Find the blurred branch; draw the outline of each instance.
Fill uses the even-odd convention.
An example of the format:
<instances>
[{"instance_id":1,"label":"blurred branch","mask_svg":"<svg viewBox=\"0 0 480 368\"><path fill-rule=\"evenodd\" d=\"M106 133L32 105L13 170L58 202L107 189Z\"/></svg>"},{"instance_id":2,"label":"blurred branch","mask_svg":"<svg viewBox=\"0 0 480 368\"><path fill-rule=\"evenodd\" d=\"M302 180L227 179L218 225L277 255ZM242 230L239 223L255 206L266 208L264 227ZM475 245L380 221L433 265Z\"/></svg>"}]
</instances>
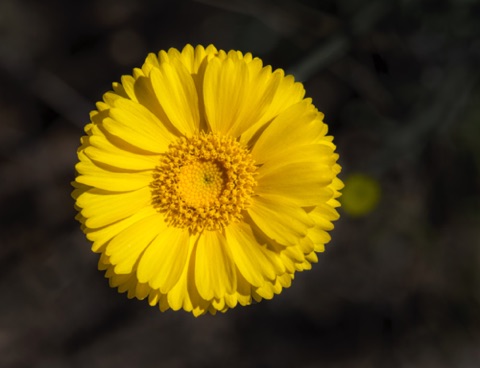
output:
<instances>
[{"instance_id":1,"label":"blurred branch","mask_svg":"<svg viewBox=\"0 0 480 368\"><path fill-rule=\"evenodd\" d=\"M232 12L249 15L257 19L276 32L288 39L290 39L301 48L309 47L313 43L319 38L326 37L339 27L340 22L336 17L292 0L234 0L230 1L216 0L196 0L194 1Z\"/></svg>"},{"instance_id":2,"label":"blurred branch","mask_svg":"<svg viewBox=\"0 0 480 368\"><path fill-rule=\"evenodd\" d=\"M350 44L349 39L344 35L339 34L324 42L321 46L316 48L296 64L287 70L287 74L291 74L294 75L296 80L301 81L307 80L317 72L327 67L331 64L347 54Z\"/></svg>"},{"instance_id":3,"label":"blurred branch","mask_svg":"<svg viewBox=\"0 0 480 368\"><path fill-rule=\"evenodd\" d=\"M251 15L258 19L275 31L288 38L292 39L303 49L308 42L304 40L308 35L315 36L310 43L316 42L320 38L328 38L310 52L296 64L288 69L287 73L295 75L296 79L300 81L305 81L320 70L324 69L347 54L351 42L345 29L340 31L340 21L333 16L290 0L278 1L233 0L228 2L221 0L194 0L201 3L234 12ZM388 2L377 1L370 3L359 10L349 27L352 34L359 36L371 30L379 20L383 18L390 10L392 5Z\"/></svg>"},{"instance_id":4,"label":"blurred branch","mask_svg":"<svg viewBox=\"0 0 480 368\"><path fill-rule=\"evenodd\" d=\"M94 105L88 101L70 86L57 76L51 72L42 69L38 71L37 76L33 79L29 85L31 91L46 104L64 118L82 129L85 125L85 117L88 117L88 113L92 110Z\"/></svg>"},{"instance_id":5,"label":"blurred branch","mask_svg":"<svg viewBox=\"0 0 480 368\"><path fill-rule=\"evenodd\" d=\"M328 40L323 42L295 65L289 68L288 73L294 75L297 80L303 81L307 80L313 75L319 71L327 67L339 59L345 56L351 45L351 41L344 31L339 31ZM376 22L383 18L390 10L391 5L387 2L373 2L361 9L352 22L351 29L353 34L357 37L369 31L375 26Z\"/></svg>"},{"instance_id":6,"label":"blurred branch","mask_svg":"<svg viewBox=\"0 0 480 368\"><path fill-rule=\"evenodd\" d=\"M52 72L37 67L24 55L17 54L10 48L0 46L0 69L14 81L28 90L40 100L61 116L68 121L81 128L85 125L84 118L92 108L92 104L66 83Z\"/></svg>"},{"instance_id":7,"label":"blurred branch","mask_svg":"<svg viewBox=\"0 0 480 368\"><path fill-rule=\"evenodd\" d=\"M347 55L336 63L331 65L329 69L333 73L340 79L347 83L366 101L373 105L376 110L383 113L388 113L395 109L395 104L393 96L390 92L381 82L376 74L369 68L349 55Z\"/></svg>"},{"instance_id":8,"label":"blurred branch","mask_svg":"<svg viewBox=\"0 0 480 368\"><path fill-rule=\"evenodd\" d=\"M376 155L375 158L367 165L379 174L386 170L400 158L408 158L412 159L418 157L430 137L437 132L448 132L448 128L456 122L461 114L465 109L474 88L479 78L479 73L471 70L465 65L458 65L450 69L446 74L442 81L442 86L433 97L430 96L433 102L428 106L425 102L421 101L417 110L410 119L385 138L385 145L383 151Z\"/></svg>"}]
</instances>

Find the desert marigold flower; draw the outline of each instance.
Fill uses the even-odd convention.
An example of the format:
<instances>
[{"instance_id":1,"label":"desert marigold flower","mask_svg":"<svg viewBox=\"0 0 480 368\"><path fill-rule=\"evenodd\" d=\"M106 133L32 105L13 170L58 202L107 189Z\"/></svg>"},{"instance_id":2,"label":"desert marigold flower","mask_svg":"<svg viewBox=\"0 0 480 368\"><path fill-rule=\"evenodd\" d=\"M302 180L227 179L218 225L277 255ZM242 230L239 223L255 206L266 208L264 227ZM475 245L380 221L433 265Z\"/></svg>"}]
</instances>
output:
<instances>
[{"instance_id":1,"label":"desert marigold flower","mask_svg":"<svg viewBox=\"0 0 480 368\"><path fill-rule=\"evenodd\" d=\"M79 213L77 217L94 251L100 253L99 269L105 270L111 286L128 293L129 298L148 299L151 306L159 304L160 311L183 309L197 315L219 311L271 298L290 285L296 271L309 270L330 238L327 232L333 228L332 222L338 218L336 199L343 184L336 176L340 172L332 136L327 136L327 125L322 122L323 116L304 95L303 86L279 69L274 71L249 53L218 50L211 45L206 48L187 45L181 52L175 49L148 55L142 67L134 69L132 76L125 76L99 101L82 138L73 195Z\"/></svg>"}]
</instances>

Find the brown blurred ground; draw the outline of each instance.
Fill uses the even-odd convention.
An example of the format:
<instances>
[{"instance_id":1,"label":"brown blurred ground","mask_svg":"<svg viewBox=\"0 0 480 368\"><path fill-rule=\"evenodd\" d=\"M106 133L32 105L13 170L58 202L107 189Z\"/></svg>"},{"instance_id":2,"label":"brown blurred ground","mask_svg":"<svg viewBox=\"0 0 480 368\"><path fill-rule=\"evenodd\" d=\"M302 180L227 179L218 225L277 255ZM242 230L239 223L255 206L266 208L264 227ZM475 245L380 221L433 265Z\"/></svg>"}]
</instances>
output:
<instances>
[{"instance_id":1,"label":"brown blurred ground","mask_svg":"<svg viewBox=\"0 0 480 368\"><path fill-rule=\"evenodd\" d=\"M479 66L480 58L480 3L474 0L404 1L281 1L265 0L143 1L109 0L66 2L58 1L2 0L0 8L0 367L480 367L480 105ZM331 242L313 270L297 276L292 287L273 300L213 317L207 316L196 319L183 312L162 314L145 302L131 301L109 288L101 273L96 270L96 258L75 221L70 183L74 176L75 152L90 110L112 83L142 63L147 52L174 47L181 48L186 43L213 43L220 48L250 51L275 67L282 67L304 82L309 96L325 115L341 154L342 178L359 171L377 179L383 188L380 206L368 216L354 218L342 213Z\"/></svg>"}]
</instances>

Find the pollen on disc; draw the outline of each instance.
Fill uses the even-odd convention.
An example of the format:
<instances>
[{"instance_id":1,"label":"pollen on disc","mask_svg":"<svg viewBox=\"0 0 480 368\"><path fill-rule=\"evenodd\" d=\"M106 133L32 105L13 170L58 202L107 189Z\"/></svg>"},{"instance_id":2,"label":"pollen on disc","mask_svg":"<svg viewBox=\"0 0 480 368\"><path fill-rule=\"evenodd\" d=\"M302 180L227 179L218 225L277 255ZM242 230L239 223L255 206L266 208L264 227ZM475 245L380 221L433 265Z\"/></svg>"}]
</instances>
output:
<instances>
[{"instance_id":1,"label":"pollen on disc","mask_svg":"<svg viewBox=\"0 0 480 368\"><path fill-rule=\"evenodd\" d=\"M210 161L198 161L191 164L181 167L178 179L177 190L187 205L196 208L206 207L212 205L219 197L223 189L224 183L224 173L222 168L218 163Z\"/></svg>"}]
</instances>

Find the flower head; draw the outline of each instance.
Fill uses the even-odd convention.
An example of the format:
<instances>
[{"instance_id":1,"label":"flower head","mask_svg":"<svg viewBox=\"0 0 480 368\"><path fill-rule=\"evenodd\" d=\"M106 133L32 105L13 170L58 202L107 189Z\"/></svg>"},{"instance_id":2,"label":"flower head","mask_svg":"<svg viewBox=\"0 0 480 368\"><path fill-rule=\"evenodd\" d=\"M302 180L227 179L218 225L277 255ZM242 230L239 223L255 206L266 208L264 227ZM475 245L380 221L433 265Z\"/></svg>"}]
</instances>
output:
<instances>
[{"instance_id":1,"label":"flower head","mask_svg":"<svg viewBox=\"0 0 480 368\"><path fill-rule=\"evenodd\" d=\"M160 309L187 310L196 316L208 312L225 311L236 306L271 298L290 285L296 271L309 270L330 238L327 232L333 228L332 222L338 218L336 199L343 184L336 176L340 171L334 145L322 120L323 116L304 95L303 86L279 69L274 71L249 53L218 50L211 45L206 48L187 45L181 52L175 49L148 55L142 67L134 69L132 76L124 76L96 105L78 151L79 160L73 194L79 213L77 217L94 251L100 253L99 269L105 270L111 286L128 293L129 298L147 299L151 305L159 305Z\"/></svg>"}]
</instances>

